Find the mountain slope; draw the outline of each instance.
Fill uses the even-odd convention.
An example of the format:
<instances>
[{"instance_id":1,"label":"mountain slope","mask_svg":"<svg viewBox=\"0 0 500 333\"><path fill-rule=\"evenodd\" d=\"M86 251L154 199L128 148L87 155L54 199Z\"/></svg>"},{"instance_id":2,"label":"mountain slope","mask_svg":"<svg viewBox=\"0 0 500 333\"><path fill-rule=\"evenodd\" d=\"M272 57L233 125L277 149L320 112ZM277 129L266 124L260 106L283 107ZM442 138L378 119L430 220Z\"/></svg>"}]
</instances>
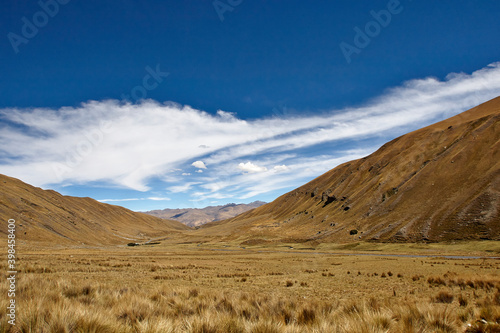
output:
<instances>
[{"instance_id":1,"label":"mountain slope","mask_svg":"<svg viewBox=\"0 0 500 333\"><path fill-rule=\"evenodd\" d=\"M288 241L300 241L307 240L330 241L374 240L387 241L441 241L465 239L500 239L500 101L499 97L454 117L394 139L369 156L343 164L301 187L286 194L268 204L229 220L207 224L199 231L207 235L225 236L229 239L254 239Z\"/></svg>"},{"instance_id":2,"label":"mountain slope","mask_svg":"<svg viewBox=\"0 0 500 333\"><path fill-rule=\"evenodd\" d=\"M167 209L144 212L147 214L161 218L175 220L180 222L188 226L193 227L199 226L209 222L217 221L227 219L238 215L247 211L263 205L266 202L256 201L249 204L236 204L232 203L218 206L210 206L203 208Z\"/></svg>"},{"instance_id":3,"label":"mountain slope","mask_svg":"<svg viewBox=\"0 0 500 333\"><path fill-rule=\"evenodd\" d=\"M0 174L0 218L5 226L8 219L16 219L16 229L18 242L58 245L80 244L93 245L122 244L135 241L142 241L152 238L164 236L190 228L176 221L164 220L141 213L136 213L122 207L101 203L93 199L64 196L52 190L43 190L24 183L20 180ZM6 233L7 228L1 228L0 233L3 237Z\"/></svg>"}]
</instances>

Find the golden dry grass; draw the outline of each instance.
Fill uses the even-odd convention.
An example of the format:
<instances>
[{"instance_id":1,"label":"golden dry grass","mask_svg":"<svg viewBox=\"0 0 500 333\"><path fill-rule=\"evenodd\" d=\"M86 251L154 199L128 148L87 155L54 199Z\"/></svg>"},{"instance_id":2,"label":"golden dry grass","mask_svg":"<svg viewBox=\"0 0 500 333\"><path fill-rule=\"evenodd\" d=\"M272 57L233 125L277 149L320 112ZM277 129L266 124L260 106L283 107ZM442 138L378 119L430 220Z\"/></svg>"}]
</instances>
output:
<instances>
[{"instance_id":1,"label":"golden dry grass","mask_svg":"<svg viewBox=\"0 0 500 333\"><path fill-rule=\"evenodd\" d=\"M500 328L500 261L492 259L457 259L329 255L309 253L259 252L253 250L215 251L190 245L160 246L155 247L51 250L32 252L21 250L16 299L18 303L17 324L14 328L7 324L6 314L7 298L0 299L0 332L222 332L465 332L497 332ZM6 285L2 284L0 294L7 295Z\"/></svg>"}]
</instances>

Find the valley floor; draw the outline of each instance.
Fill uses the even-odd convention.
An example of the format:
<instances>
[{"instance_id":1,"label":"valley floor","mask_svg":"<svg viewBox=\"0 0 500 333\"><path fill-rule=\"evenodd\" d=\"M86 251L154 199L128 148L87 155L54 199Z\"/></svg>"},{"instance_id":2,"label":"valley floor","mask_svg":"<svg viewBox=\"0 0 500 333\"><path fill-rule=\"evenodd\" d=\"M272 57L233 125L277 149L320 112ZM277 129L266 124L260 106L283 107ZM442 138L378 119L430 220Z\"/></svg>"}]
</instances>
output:
<instances>
[{"instance_id":1,"label":"valley floor","mask_svg":"<svg viewBox=\"0 0 500 333\"><path fill-rule=\"evenodd\" d=\"M163 244L148 246L108 248L104 249L20 250L16 292L17 311L16 326L8 325L6 315L7 297L0 297L0 332L465 332L500 332L500 260L493 258L454 258L442 256L471 254L468 247L476 249L472 256L496 255L487 249L497 249L498 244L491 242L488 246L464 244L454 246L399 245L400 252L409 256L392 256L398 247L391 244L322 245L313 249L304 244L270 247L247 247L183 244ZM0 294L7 295L7 285L1 284ZM3 271L7 271L6 258L0 264ZM359 251L378 255L359 255Z\"/></svg>"}]
</instances>

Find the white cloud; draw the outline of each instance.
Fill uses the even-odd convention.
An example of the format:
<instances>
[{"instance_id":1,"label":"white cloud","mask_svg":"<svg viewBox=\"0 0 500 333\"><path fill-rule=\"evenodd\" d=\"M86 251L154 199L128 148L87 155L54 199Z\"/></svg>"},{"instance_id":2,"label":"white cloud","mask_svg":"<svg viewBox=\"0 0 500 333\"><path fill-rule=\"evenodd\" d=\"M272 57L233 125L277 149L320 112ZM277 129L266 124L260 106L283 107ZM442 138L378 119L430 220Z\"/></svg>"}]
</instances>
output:
<instances>
[{"instance_id":1,"label":"white cloud","mask_svg":"<svg viewBox=\"0 0 500 333\"><path fill-rule=\"evenodd\" d=\"M140 198L128 198L124 199L104 199L98 200L96 201L103 202L123 202L132 201L136 201L143 200Z\"/></svg>"},{"instance_id":2,"label":"white cloud","mask_svg":"<svg viewBox=\"0 0 500 333\"><path fill-rule=\"evenodd\" d=\"M172 199L165 197L148 197L147 200L158 201L169 201Z\"/></svg>"},{"instance_id":3,"label":"white cloud","mask_svg":"<svg viewBox=\"0 0 500 333\"><path fill-rule=\"evenodd\" d=\"M200 169L207 169L207 168L204 162L202 161L196 161L192 163L192 167L193 166Z\"/></svg>"},{"instance_id":4,"label":"white cloud","mask_svg":"<svg viewBox=\"0 0 500 333\"><path fill-rule=\"evenodd\" d=\"M185 176L189 176L192 174L190 173L183 173L180 175Z\"/></svg>"},{"instance_id":5,"label":"white cloud","mask_svg":"<svg viewBox=\"0 0 500 333\"><path fill-rule=\"evenodd\" d=\"M277 165L279 166L274 166L273 168L274 172L282 172L290 170L290 168L288 166L284 165Z\"/></svg>"},{"instance_id":6,"label":"white cloud","mask_svg":"<svg viewBox=\"0 0 500 333\"><path fill-rule=\"evenodd\" d=\"M253 197L273 191L286 188L290 188L292 183L299 186L342 163L363 157L375 151L378 147L373 146L362 149L357 149L345 151L339 151L337 157L329 155L320 155L313 157L297 157L293 159L293 163L287 166L292 172L282 172L278 174L274 172L268 172L249 174L249 173L233 175L228 175L224 170L210 179L206 179L202 187L212 191L205 193L196 193L204 199L215 193L225 192L227 193L231 192L233 196L239 199L245 199Z\"/></svg>"},{"instance_id":7,"label":"white cloud","mask_svg":"<svg viewBox=\"0 0 500 333\"><path fill-rule=\"evenodd\" d=\"M230 194L226 194L214 192L196 192L191 195L195 199L190 199L190 201L195 202L199 202L206 201L210 199L224 199L233 198L234 196ZM204 204L200 205L197 205L200 207L207 206Z\"/></svg>"},{"instance_id":8,"label":"white cloud","mask_svg":"<svg viewBox=\"0 0 500 333\"><path fill-rule=\"evenodd\" d=\"M312 114L245 120L237 118L234 113L220 111L215 115L173 103L159 103L149 100L135 105L112 100L86 102L77 107L66 107L58 109L36 108L0 108L2 127L0 134L0 173L19 178L35 186L82 184L101 182L124 188L147 191L152 187L151 179L161 179L172 193L198 192L199 197L249 197L275 190L299 185L307 178L314 177L334 167L346 158L356 158L373 151L373 139L392 137L459 113L499 95L500 87L500 63L495 63L470 74L461 73L448 75L445 80L427 78L408 81L361 106ZM198 169L191 175L180 173L191 165ZM351 143L350 147L337 146L337 142ZM348 149L360 146L358 153ZM185 184L188 175L193 181Z\"/></svg>"},{"instance_id":9,"label":"white cloud","mask_svg":"<svg viewBox=\"0 0 500 333\"><path fill-rule=\"evenodd\" d=\"M167 188L167 190L173 193L183 193L188 191L192 189L194 185L197 185L201 183L197 182L187 182L189 183L184 183L180 185L175 186L171 186Z\"/></svg>"},{"instance_id":10,"label":"white cloud","mask_svg":"<svg viewBox=\"0 0 500 333\"><path fill-rule=\"evenodd\" d=\"M246 162L248 163L239 163L238 168L239 169L244 172L253 173L259 173L267 171L267 168L256 165L251 162Z\"/></svg>"},{"instance_id":11,"label":"white cloud","mask_svg":"<svg viewBox=\"0 0 500 333\"><path fill-rule=\"evenodd\" d=\"M97 201L102 202L119 202L138 201L150 200L155 201L168 201L172 200L170 198L162 197L149 197L145 198L134 198L114 199L101 199Z\"/></svg>"}]
</instances>

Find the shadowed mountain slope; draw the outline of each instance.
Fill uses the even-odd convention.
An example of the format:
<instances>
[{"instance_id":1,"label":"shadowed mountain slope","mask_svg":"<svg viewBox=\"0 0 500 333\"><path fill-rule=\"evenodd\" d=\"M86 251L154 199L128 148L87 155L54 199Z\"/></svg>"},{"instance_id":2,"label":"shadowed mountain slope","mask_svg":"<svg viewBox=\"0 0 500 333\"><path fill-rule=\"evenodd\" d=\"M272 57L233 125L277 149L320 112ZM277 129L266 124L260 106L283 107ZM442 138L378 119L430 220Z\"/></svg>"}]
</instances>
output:
<instances>
[{"instance_id":1,"label":"shadowed mountain slope","mask_svg":"<svg viewBox=\"0 0 500 333\"><path fill-rule=\"evenodd\" d=\"M206 223L231 218L247 211L263 205L266 202L258 201L247 204L236 204L232 203L218 206L210 206L203 208L168 209L148 211L144 213L154 216L166 219L176 220L188 226L193 227L199 226Z\"/></svg>"},{"instance_id":2,"label":"shadowed mountain slope","mask_svg":"<svg viewBox=\"0 0 500 333\"><path fill-rule=\"evenodd\" d=\"M303 186L284 195L272 202L231 219L207 224L194 233L222 237L254 243L272 241L337 241L372 240L398 242L421 241L440 241L474 239L500 239L500 97L451 118L394 139L369 156L340 165Z\"/></svg>"},{"instance_id":3,"label":"shadowed mountain slope","mask_svg":"<svg viewBox=\"0 0 500 333\"><path fill-rule=\"evenodd\" d=\"M189 228L176 221L165 220L141 213L136 213L122 207L101 203L90 198L83 198L64 196L52 190L44 190L27 184L17 179L6 176L0 174L0 218L4 227L0 231L0 235L5 236L7 230L6 225L8 219L16 219L16 225L17 243L26 244L68 245L72 244L99 245L124 244L137 241L139 242L158 237L163 237Z\"/></svg>"}]
</instances>

